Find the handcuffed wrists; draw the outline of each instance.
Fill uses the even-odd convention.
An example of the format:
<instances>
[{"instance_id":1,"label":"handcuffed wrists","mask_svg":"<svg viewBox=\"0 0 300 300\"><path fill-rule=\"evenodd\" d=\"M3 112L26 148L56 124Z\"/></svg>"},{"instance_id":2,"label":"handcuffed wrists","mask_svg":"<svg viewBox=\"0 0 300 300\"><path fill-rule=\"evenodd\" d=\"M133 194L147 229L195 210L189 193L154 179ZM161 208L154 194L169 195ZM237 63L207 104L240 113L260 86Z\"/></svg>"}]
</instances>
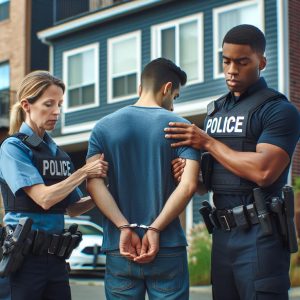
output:
<instances>
[{"instance_id":1,"label":"handcuffed wrists","mask_svg":"<svg viewBox=\"0 0 300 300\"><path fill-rule=\"evenodd\" d=\"M118 227L119 230L128 229L132 229L139 228L143 229L147 231L147 230L151 230L156 232L158 233L162 232L160 230L152 226L148 226L143 224L132 223L134 224L125 224Z\"/></svg>"}]
</instances>

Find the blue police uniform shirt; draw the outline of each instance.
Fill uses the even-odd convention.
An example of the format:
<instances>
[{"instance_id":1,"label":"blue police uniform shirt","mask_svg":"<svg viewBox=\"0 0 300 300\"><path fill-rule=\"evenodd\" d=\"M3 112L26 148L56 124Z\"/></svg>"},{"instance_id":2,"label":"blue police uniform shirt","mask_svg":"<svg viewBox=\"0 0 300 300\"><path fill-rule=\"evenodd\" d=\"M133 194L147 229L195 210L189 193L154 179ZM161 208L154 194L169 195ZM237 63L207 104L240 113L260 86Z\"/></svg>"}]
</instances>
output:
<instances>
[{"instance_id":1,"label":"blue police uniform shirt","mask_svg":"<svg viewBox=\"0 0 300 300\"><path fill-rule=\"evenodd\" d=\"M200 152L188 147L173 148L169 145L173 142L165 138L164 129L170 121L186 122L188 121L160 107L127 106L101 119L95 126L90 137L87 158L103 153L109 164L108 178L109 184L109 190L121 211L130 223L149 225L154 221L161 211L166 201L174 190L176 186L171 172L171 162L174 158L179 157L194 160L199 160ZM160 247L167 247L186 246L186 240L178 217L160 234ZM119 248L119 231L113 223L104 217L103 222L104 233L103 250L114 250ZM137 230L138 235L142 236L142 230Z\"/></svg>"},{"instance_id":2,"label":"blue police uniform shirt","mask_svg":"<svg viewBox=\"0 0 300 300\"><path fill-rule=\"evenodd\" d=\"M257 144L264 143L271 144L279 147L287 153L291 159L300 135L300 122L299 113L296 107L289 101L270 101L261 106L257 111L255 111L250 121L250 127L252 132L257 138ZM252 193L248 195L236 195L214 194L214 202L217 208L221 209L226 208L231 208L242 204L246 205L253 202L253 196ZM262 76L257 82L238 98L233 95L226 100L225 107L229 111L233 106L238 105L240 100L258 91L267 87L266 82ZM284 178L284 182L287 182L289 167L289 165L280 176ZM273 185L274 197L278 192L278 188L275 181ZM273 196L273 194L268 194L267 197Z\"/></svg>"},{"instance_id":3,"label":"blue police uniform shirt","mask_svg":"<svg viewBox=\"0 0 300 300\"><path fill-rule=\"evenodd\" d=\"M42 177L32 162L32 157L33 155L31 149L28 147L17 138L11 137L4 141L0 149L0 180L5 181L16 196L19 193L25 193L22 188L39 184L45 184ZM21 212L6 212L4 219L4 223L7 224L14 225L18 224L19 219L23 217L30 217L33 221L32 230L40 229L48 232L49 233L60 233L64 227L64 214L56 214ZM46 132L42 140L49 148L54 157L57 151L57 146L50 136ZM27 135L32 135L33 131L26 123L23 123L19 131ZM76 203L82 196L81 192L77 187L77 196L75 193L70 203Z\"/></svg>"}]
</instances>

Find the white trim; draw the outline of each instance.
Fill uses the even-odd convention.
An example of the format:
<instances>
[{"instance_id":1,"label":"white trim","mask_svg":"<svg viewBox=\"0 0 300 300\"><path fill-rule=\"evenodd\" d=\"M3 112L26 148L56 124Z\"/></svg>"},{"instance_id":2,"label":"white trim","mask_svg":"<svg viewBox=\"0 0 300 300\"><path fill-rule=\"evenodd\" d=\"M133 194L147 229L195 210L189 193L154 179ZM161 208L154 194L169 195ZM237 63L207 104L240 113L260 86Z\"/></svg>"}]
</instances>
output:
<instances>
[{"instance_id":1,"label":"white trim","mask_svg":"<svg viewBox=\"0 0 300 300\"><path fill-rule=\"evenodd\" d=\"M89 139L91 132L89 131L90 132L78 133L80 134L69 135L57 137L52 137L55 142L58 146L64 146L68 145L77 144L85 142L87 142Z\"/></svg>"},{"instance_id":2,"label":"white trim","mask_svg":"<svg viewBox=\"0 0 300 300\"><path fill-rule=\"evenodd\" d=\"M54 49L53 45L49 44L49 71L52 75L53 74L54 68Z\"/></svg>"},{"instance_id":3,"label":"white trim","mask_svg":"<svg viewBox=\"0 0 300 300\"><path fill-rule=\"evenodd\" d=\"M66 34L90 26L124 15L132 13L134 11L145 9L152 6L157 5L163 4L163 1L159 0L134 0L124 4L102 10L74 20L55 26L51 27L48 29L38 32L38 38L44 43L46 43L46 40Z\"/></svg>"},{"instance_id":4,"label":"white trim","mask_svg":"<svg viewBox=\"0 0 300 300\"><path fill-rule=\"evenodd\" d=\"M289 59L290 61L289 54L289 47L286 45L289 45L289 30L288 7L288 1L282 0L277 0L277 32L277 49L278 53L277 57L278 59L277 63L278 73L277 71L278 77L278 91L286 95L290 101L290 80ZM287 184L291 186L292 184L292 170L293 166L291 166L288 173Z\"/></svg>"},{"instance_id":5,"label":"white trim","mask_svg":"<svg viewBox=\"0 0 300 300\"><path fill-rule=\"evenodd\" d=\"M174 103L174 112L179 115L183 117L193 116L196 115L201 114L205 114L207 111L207 107L208 103L221 97L221 95L213 95L215 96L210 96L208 97L181 103Z\"/></svg>"},{"instance_id":6,"label":"white trim","mask_svg":"<svg viewBox=\"0 0 300 300\"><path fill-rule=\"evenodd\" d=\"M283 0L277 0L277 19L278 29L277 33L278 63L277 61L278 67L278 91L285 94L289 99L289 47L286 46L289 45L288 15L288 5L287 1Z\"/></svg>"},{"instance_id":7,"label":"white trim","mask_svg":"<svg viewBox=\"0 0 300 300\"><path fill-rule=\"evenodd\" d=\"M161 31L165 29L175 27L175 63L180 66L179 57L179 25L190 22L195 21L197 22L198 38L198 51L197 55L198 59L198 79L189 81L187 81L187 86L195 84L202 83L204 79L204 63L203 65L204 57L204 36L203 13L199 13L191 15L166 22L151 26L151 58L152 60L156 58L161 57L161 35Z\"/></svg>"},{"instance_id":8,"label":"white trim","mask_svg":"<svg viewBox=\"0 0 300 300\"><path fill-rule=\"evenodd\" d=\"M141 30L135 31L107 39L108 48L107 46L107 103L114 103L135 98L138 97L138 91L141 72ZM124 96L115 98L113 98L112 87L113 89L112 80L113 79L112 72L112 63L113 59L112 54L112 50L113 44L122 41L133 38L136 38L137 63L136 70L133 70L125 74L136 73L137 77L136 84L137 84L136 89L136 93L134 94Z\"/></svg>"},{"instance_id":9,"label":"white trim","mask_svg":"<svg viewBox=\"0 0 300 300\"><path fill-rule=\"evenodd\" d=\"M63 79L66 85L65 98L66 105L65 105L64 109L64 113L68 113L90 108L97 107L100 105L99 96L99 43L94 43L92 44L86 45L84 46L63 52ZM95 94L95 99L94 103L72 107L70 109L68 102L68 58L73 55L85 52L93 49L94 53L94 67L95 65L94 72Z\"/></svg>"},{"instance_id":10,"label":"white trim","mask_svg":"<svg viewBox=\"0 0 300 300\"><path fill-rule=\"evenodd\" d=\"M218 55L220 50L218 46L219 34L218 30L219 26L219 17L218 19L219 14L228 11L236 9L241 9L248 6L256 4L258 5L258 11L260 14L260 27L263 32L264 30L265 19L264 16L264 0L245 0L247 1L242 1L219 7L213 9L213 73L214 79L224 78L224 76L223 72L219 72L218 68L219 64L219 59Z\"/></svg>"},{"instance_id":11,"label":"white trim","mask_svg":"<svg viewBox=\"0 0 300 300\"><path fill-rule=\"evenodd\" d=\"M66 126L62 126L61 128L61 132L64 134L67 134L76 132L80 132L90 130L94 127L97 121L89 121L91 122L86 122L78 124Z\"/></svg>"}]
</instances>

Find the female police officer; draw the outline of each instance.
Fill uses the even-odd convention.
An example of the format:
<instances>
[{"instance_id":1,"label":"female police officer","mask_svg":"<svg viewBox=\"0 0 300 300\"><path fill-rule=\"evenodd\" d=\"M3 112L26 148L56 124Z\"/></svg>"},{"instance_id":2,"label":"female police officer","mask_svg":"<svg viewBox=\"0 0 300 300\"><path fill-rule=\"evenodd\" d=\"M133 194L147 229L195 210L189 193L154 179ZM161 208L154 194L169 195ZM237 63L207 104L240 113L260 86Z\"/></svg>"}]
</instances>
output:
<instances>
[{"instance_id":1,"label":"female police officer","mask_svg":"<svg viewBox=\"0 0 300 300\"><path fill-rule=\"evenodd\" d=\"M78 187L82 182L91 177L106 177L107 163L101 160L86 164L80 169L72 173L72 164L68 155L57 146L46 131L53 130L59 117L65 88L64 83L45 71L36 71L27 75L23 80L17 94L18 102L12 107L10 126L10 136L2 143L0 155L0 174L1 190L6 212L4 219L5 224L15 226L21 217L28 217L33 220L32 229L34 233L30 252L20 268L9 276L10 291L12 300L29 299L71 299L70 289L64 255L49 254L49 249L44 247L54 235L59 236L64 228L64 211L73 216L83 213L94 207L94 204L90 197L81 198L82 195Z\"/></svg>"}]
</instances>

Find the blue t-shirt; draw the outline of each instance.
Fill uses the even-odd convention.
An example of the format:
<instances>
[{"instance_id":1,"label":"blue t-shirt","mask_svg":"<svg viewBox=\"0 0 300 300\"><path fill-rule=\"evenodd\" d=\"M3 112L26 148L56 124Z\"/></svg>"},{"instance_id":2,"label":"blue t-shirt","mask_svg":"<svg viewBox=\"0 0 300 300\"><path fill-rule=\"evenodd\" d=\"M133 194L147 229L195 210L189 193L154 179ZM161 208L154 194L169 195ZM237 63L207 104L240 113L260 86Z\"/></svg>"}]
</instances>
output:
<instances>
[{"instance_id":1,"label":"blue t-shirt","mask_svg":"<svg viewBox=\"0 0 300 300\"><path fill-rule=\"evenodd\" d=\"M39 184L44 184L44 180L39 172L32 162L33 155L31 149L21 142L21 140L15 137L10 137L4 141L0 149L0 180L6 182L15 195L25 193L22 188ZM38 229L46 231L49 233L59 233L64 227L64 214L46 214L23 212L9 212L5 214L4 221L5 224L16 225L21 217L30 217L33 221L32 229L34 230ZM57 146L49 135L45 133L43 140L55 157L57 150ZM19 131L20 132L30 136L33 132L31 128L25 123L23 123ZM77 188L77 194L73 192L71 203L77 202L82 196L81 191Z\"/></svg>"},{"instance_id":2,"label":"blue t-shirt","mask_svg":"<svg viewBox=\"0 0 300 300\"><path fill-rule=\"evenodd\" d=\"M171 148L170 144L175 141L166 140L164 130L170 121L186 122L188 121L163 108L155 107L127 106L101 119L95 126L90 137L87 158L103 152L109 164L108 178L110 191L122 213L130 223L149 225L154 221L161 211L165 203L175 188L175 184L171 170L171 162L174 158L179 157L194 160L199 160L200 152L188 147ZM178 217L160 234L160 247L186 246L186 240ZM103 250L113 250L119 248L119 231L112 222L105 218L103 222L104 232Z\"/></svg>"},{"instance_id":3,"label":"blue t-shirt","mask_svg":"<svg viewBox=\"0 0 300 300\"><path fill-rule=\"evenodd\" d=\"M264 143L271 144L279 147L282 149L292 158L293 153L300 136L300 117L297 108L290 102L283 99L281 102L279 100L267 102L254 112L250 121L250 128L253 134L258 140L257 144ZM214 202L217 208L231 208L242 204L246 205L253 202L253 193L246 195L236 195L214 194ZM251 94L267 87L267 85L264 78L260 78L247 92L237 99L231 97L225 101L227 101L226 105L227 109L231 109L234 105L238 105L238 101L246 97ZM289 165L280 176L278 180L273 183L273 185L267 189L272 190L272 193L267 193L266 197L278 196L281 186L278 187L277 182L281 182L282 177L284 182L287 182L289 167Z\"/></svg>"}]
</instances>

